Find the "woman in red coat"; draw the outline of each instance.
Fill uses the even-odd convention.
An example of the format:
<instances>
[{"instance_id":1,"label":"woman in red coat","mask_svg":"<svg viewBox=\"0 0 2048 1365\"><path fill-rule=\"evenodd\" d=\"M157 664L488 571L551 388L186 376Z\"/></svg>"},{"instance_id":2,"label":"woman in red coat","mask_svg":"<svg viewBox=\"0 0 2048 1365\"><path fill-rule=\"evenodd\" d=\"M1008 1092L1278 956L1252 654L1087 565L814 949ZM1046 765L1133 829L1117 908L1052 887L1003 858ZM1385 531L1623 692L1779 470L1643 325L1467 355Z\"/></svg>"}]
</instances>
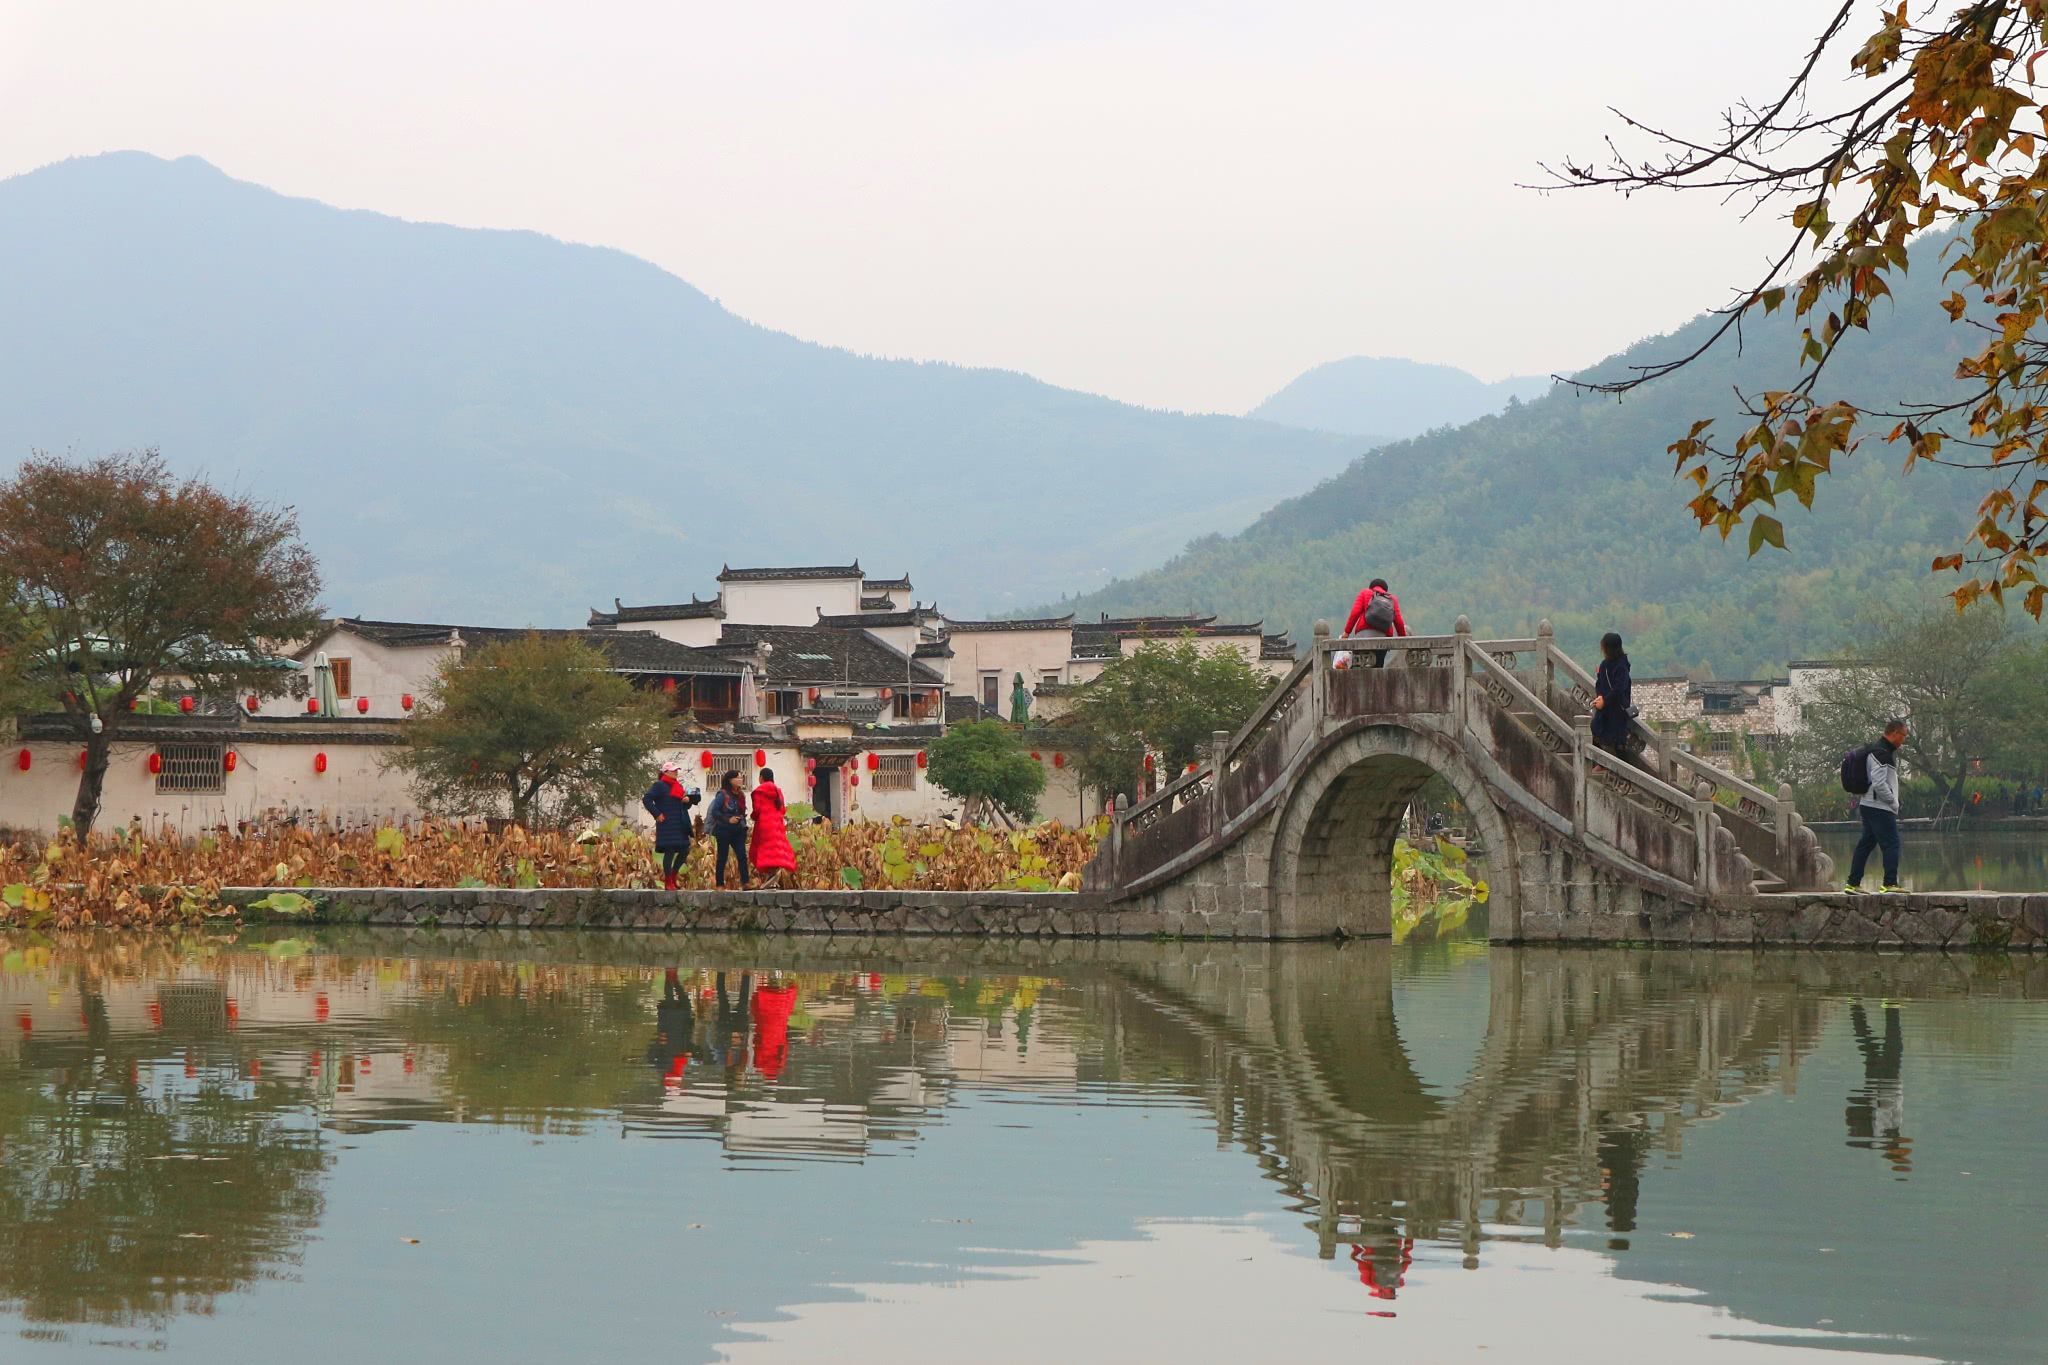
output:
<instances>
[{"instance_id":1,"label":"woman in red coat","mask_svg":"<svg viewBox=\"0 0 2048 1365\"><path fill-rule=\"evenodd\" d=\"M786 806L782 793L774 781L772 770L764 767L751 797L753 821L750 861L757 876L785 871L794 872L796 868L795 856L786 831Z\"/></svg>"}]
</instances>

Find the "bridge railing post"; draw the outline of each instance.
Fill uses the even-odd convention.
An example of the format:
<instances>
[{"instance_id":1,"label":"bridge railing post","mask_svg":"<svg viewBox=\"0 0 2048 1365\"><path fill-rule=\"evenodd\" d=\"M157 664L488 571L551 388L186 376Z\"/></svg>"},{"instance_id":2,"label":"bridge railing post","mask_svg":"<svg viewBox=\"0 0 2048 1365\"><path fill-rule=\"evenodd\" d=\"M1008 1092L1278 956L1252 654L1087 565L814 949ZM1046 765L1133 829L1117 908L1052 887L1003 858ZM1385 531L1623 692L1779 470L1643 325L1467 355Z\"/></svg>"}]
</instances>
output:
<instances>
[{"instance_id":1,"label":"bridge railing post","mask_svg":"<svg viewBox=\"0 0 2048 1365\"><path fill-rule=\"evenodd\" d=\"M1330 655L1328 647L1332 629L1327 619L1317 619L1313 625L1312 662L1310 674L1312 713L1314 720L1314 728L1311 733L1319 733L1327 713L1327 684Z\"/></svg>"},{"instance_id":2,"label":"bridge railing post","mask_svg":"<svg viewBox=\"0 0 2048 1365\"><path fill-rule=\"evenodd\" d=\"M1211 760L1212 772L1210 796L1213 820L1213 837L1223 830L1228 813L1225 807L1224 782L1226 767L1232 732L1224 730L1212 731L1212 751Z\"/></svg>"},{"instance_id":3,"label":"bridge railing post","mask_svg":"<svg viewBox=\"0 0 2048 1365\"><path fill-rule=\"evenodd\" d=\"M1776 849L1781 876L1790 869L1796 832L1797 815L1794 789L1787 783L1781 783L1776 793L1777 799L1773 814ZM1790 879L1787 875L1787 885L1790 886Z\"/></svg>"},{"instance_id":4,"label":"bridge railing post","mask_svg":"<svg viewBox=\"0 0 2048 1365\"><path fill-rule=\"evenodd\" d=\"M1572 823L1575 836L1584 837L1588 821L1588 750L1592 747L1591 716L1582 714L1573 717L1572 790Z\"/></svg>"},{"instance_id":5,"label":"bridge railing post","mask_svg":"<svg viewBox=\"0 0 2048 1365\"><path fill-rule=\"evenodd\" d=\"M1712 891L1711 858L1712 849L1711 826L1713 803L1711 799L1695 797L1693 801L1693 814L1695 827L1697 864L1695 886L1703 897Z\"/></svg>"},{"instance_id":6,"label":"bridge railing post","mask_svg":"<svg viewBox=\"0 0 2048 1365\"><path fill-rule=\"evenodd\" d=\"M1539 621L1536 633L1539 654L1542 660L1543 678L1542 699L1546 707L1555 712L1560 711L1556 690L1553 627L1551 622L1546 618Z\"/></svg>"},{"instance_id":7,"label":"bridge railing post","mask_svg":"<svg viewBox=\"0 0 2048 1365\"><path fill-rule=\"evenodd\" d=\"M1124 827L1130 803L1128 793L1118 793L1112 805L1110 834L1111 844L1111 864L1117 884L1121 885L1123 881L1122 867L1125 832Z\"/></svg>"},{"instance_id":8,"label":"bridge railing post","mask_svg":"<svg viewBox=\"0 0 2048 1365\"><path fill-rule=\"evenodd\" d=\"M1454 623L1453 672L1453 708L1456 724L1456 733L1461 739L1469 725L1467 699L1472 660L1468 649L1471 636L1471 626L1468 618L1461 614Z\"/></svg>"}]
</instances>

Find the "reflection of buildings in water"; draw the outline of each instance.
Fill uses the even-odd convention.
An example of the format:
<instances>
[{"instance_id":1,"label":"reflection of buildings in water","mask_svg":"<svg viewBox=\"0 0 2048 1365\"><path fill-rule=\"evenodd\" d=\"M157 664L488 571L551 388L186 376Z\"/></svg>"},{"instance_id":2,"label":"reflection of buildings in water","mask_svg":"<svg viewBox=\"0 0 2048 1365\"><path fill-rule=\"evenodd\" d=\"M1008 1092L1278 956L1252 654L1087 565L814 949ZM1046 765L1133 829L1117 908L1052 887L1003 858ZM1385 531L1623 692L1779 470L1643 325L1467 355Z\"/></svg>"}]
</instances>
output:
<instances>
[{"instance_id":1,"label":"reflection of buildings in water","mask_svg":"<svg viewBox=\"0 0 2048 1365\"><path fill-rule=\"evenodd\" d=\"M1673 952L1494 950L1488 962L1484 1024L1462 1086L1426 1082L1409 1059L1393 989L1397 957L1385 944L1344 947L1107 945L1062 960L1059 978L985 972L940 976L728 968L697 971L412 959L282 959L231 951L154 976L83 972L63 961L0 977L0 1014L17 1020L0 1056L53 1089L70 1073L58 1108L132 1103L122 1083L162 1107L208 1086L233 1097L252 1143L286 1152L280 1210L254 1219L244 1274L289 1255L317 1212L324 1152L302 1119L344 1129L446 1121L525 1122L535 1114L620 1123L627 1134L714 1140L736 1158L853 1160L916 1137L961 1096L1061 1093L1102 1085L1178 1097L1208 1110L1221 1137L1252 1155L1306 1219L1324 1256L1347 1254L1373 1297L1400 1292L1416 1238L1461 1243L1470 1267L1490 1237L1520 1235L1556 1247L1568 1225L1602 1226L1620 1246L1657 1195L1649 1172L1657 1152L1679 1152L1689 1130L1772 1088L1790 1088L1845 988L1811 959ZM1898 1011L1877 1021L1858 1003L1849 1011L1866 1075L1848 1110L1851 1140L1903 1149ZM192 1141L159 1123L157 1142Z\"/></svg>"}]
</instances>

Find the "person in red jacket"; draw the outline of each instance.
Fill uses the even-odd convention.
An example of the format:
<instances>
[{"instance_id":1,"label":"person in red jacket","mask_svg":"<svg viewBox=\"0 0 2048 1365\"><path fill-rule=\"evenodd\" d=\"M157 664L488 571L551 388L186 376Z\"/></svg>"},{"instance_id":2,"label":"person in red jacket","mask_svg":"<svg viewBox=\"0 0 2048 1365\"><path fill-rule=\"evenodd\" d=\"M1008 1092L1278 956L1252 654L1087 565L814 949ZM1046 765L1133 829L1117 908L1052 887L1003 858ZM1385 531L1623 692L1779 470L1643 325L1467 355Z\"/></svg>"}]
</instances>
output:
<instances>
[{"instance_id":1,"label":"person in red jacket","mask_svg":"<svg viewBox=\"0 0 2048 1365\"><path fill-rule=\"evenodd\" d=\"M1404 637L1410 634L1397 601L1383 578L1374 578L1356 599L1346 620L1343 636L1348 637L1357 635L1387 637ZM1384 666L1385 651L1375 651L1374 666Z\"/></svg>"}]
</instances>

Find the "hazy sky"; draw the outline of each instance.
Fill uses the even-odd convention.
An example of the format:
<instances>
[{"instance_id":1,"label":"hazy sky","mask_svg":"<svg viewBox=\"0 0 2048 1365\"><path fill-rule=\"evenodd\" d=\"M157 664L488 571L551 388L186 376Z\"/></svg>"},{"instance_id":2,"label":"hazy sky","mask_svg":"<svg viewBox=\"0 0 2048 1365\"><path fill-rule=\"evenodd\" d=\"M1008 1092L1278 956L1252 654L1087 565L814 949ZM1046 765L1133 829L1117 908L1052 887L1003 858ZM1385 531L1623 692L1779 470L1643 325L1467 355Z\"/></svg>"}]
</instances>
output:
<instances>
[{"instance_id":1,"label":"hazy sky","mask_svg":"<svg viewBox=\"0 0 2048 1365\"><path fill-rule=\"evenodd\" d=\"M806 337L869 352L1000 366L1148 405L1240 412L1312 364L1359 352L1455 363L1489 378L1582 365L1716 302L1761 259L1765 237L1710 200L1530 193L1538 159L1598 149L1610 104L1700 130L1728 97L1780 81L1821 20L1818 0L1564 0L1368 1L1035 0L1031 3L491 3L0 0L0 176L77 154L124 148L198 157L284 192L418 219L537 230L632 251L682 276L747 318Z\"/></svg>"}]
</instances>

